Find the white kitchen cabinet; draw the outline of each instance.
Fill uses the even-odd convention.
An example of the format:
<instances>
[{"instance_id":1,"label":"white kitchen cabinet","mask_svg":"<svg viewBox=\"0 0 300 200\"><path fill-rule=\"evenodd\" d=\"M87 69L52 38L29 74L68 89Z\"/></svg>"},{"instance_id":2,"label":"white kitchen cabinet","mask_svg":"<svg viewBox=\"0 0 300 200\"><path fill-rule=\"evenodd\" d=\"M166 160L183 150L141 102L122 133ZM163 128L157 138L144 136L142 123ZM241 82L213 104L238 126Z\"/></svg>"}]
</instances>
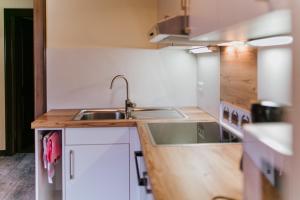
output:
<instances>
[{"instance_id":1,"label":"white kitchen cabinet","mask_svg":"<svg viewBox=\"0 0 300 200\"><path fill-rule=\"evenodd\" d=\"M96 199L115 200L130 200L130 171L129 173L130 162L129 127L116 127L114 128L65 128L65 171L64 175L65 183L65 200L80 200L85 199L92 200Z\"/></svg>"},{"instance_id":2,"label":"white kitchen cabinet","mask_svg":"<svg viewBox=\"0 0 300 200\"><path fill-rule=\"evenodd\" d=\"M114 144L110 145L81 145L67 146L65 149L65 160L66 165L65 176L65 190L66 200L81 200L85 199L92 200L100 199L111 200L129 200L129 144Z\"/></svg>"},{"instance_id":3,"label":"white kitchen cabinet","mask_svg":"<svg viewBox=\"0 0 300 200\"><path fill-rule=\"evenodd\" d=\"M269 11L271 11L269 5L270 2L266 1L246 0L240 1L242 0L219 0L217 5L217 9L219 17L219 23L221 28L225 28L254 18L266 13Z\"/></svg>"},{"instance_id":4,"label":"white kitchen cabinet","mask_svg":"<svg viewBox=\"0 0 300 200\"><path fill-rule=\"evenodd\" d=\"M126 143L129 144L129 128L119 127L109 127L105 128L67 128L65 132L65 144L68 145L74 145L78 144L82 145L85 144L89 145L96 144L122 144Z\"/></svg>"},{"instance_id":5,"label":"white kitchen cabinet","mask_svg":"<svg viewBox=\"0 0 300 200\"><path fill-rule=\"evenodd\" d=\"M54 167L55 171L55 175L53 178L53 184L49 184L48 179L48 175L47 171L44 167L44 163L42 158L43 148L41 140L42 140L43 136L51 131L58 131L61 136L62 140L62 145L64 140L63 134L64 136L64 129L56 128L52 129L46 128L48 129L36 129L35 132L35 192L36 194L35 199L38 200L62 200L64 191L63 190L63 180L62 175L64 172L63 163L63 159L58 161L56 165ZM62 151L62 157L64 157L64 153Z\"/></svg>"},{"instance_id":6,"label":"white kitchen cabinet","mask_svg":"<svg viewBox=\"0 0 300 200\"><path fill-rule=\"evenodd\" d=\"M269 6L271 10L286 9L291 9L292 7L292 1L290 0L269 0Z\"/></svg>"},{"instance_id":7,"label":"white kitchen cabinet","mask_svg":"<svg viewBox=\"0 0 300 200\"><path fill-rule=\"evenodd\" d=\"M220 0L191 0L190 3L190 9L189 16L190 24L189 22L190 30L190 37L192 38L219 29L219 17L217 9L217 4L218 4Z\"/></svg>"},{"instance_id":8,"label":"white kitchen cabinet","mask_svg":"<svg viewBox=\"0 0 300 200\"><path fill-rule=\"evenodd\" d=\"M177 15L183 15L184 13L184 9L182 4L186 2L186 0L158 0L158 19L160 20L165 19L169 17L173 17Z\"/></svg>"},{"instance_id":9,"label":"white kitchen cabinet","mask_svg":"<svg viewBox=\"0 0 300 200\"><path fill-rule=\"evenodd\" d=\"M138 183L136 165L134 156L136 151L141 151L141 145L136 127L97 127L93 128L77 128L43 129L36 129L36 200L89 200L98 199L111 200L154 200L153 195L146 193L145 186L140 186ZM62 159L55 167L54 185L48 183L47 171L43 167L43 163L41 157L42 148L41 143L42 136L52 130L56 130L60 132L62 140ZM144 163L143 157L139 157L138 165L141 176L146 172L146 167ZM150 186L150 181L148 181L148 186Z\"/></svg>"},{"instance_id":10,"label":"white kitchen cabinet","mask_svg":"<svg viewBox=\"0 0 300 200\"><path fill-rule=\"evenodd\" d=\"M190 28L191 30L190 37L194 38L200 35L222 30L231 26L247 21L276 10L282 9L286 9L290 8L290 0L238 0L190 0L190 8L189 12L190 20Z\"/></svg>"}]
</instances>

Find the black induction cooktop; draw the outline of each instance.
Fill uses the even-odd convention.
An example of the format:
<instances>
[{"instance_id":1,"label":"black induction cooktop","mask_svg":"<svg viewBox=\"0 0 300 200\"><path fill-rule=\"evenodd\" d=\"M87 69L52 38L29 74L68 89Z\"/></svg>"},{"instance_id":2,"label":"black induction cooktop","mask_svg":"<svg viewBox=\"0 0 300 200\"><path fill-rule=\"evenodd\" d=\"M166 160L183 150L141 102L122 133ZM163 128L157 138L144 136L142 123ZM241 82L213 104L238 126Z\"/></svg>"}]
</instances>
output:
<instances>
[{"instance_id":1,"label":"black induction cooktop","mask_svg":"<svg viewBox=\"0 0 300 200\"><path fill-rule=\"evenodd\" d=\"M161 145L188 144L211 143L238 143L242 141L238 136L231 132L226 129L219 124L215 122L174 122L170 123L148 123L148 127L150 131L153 140L152 140L154 144Z\"/></svg>"}]
</instances>

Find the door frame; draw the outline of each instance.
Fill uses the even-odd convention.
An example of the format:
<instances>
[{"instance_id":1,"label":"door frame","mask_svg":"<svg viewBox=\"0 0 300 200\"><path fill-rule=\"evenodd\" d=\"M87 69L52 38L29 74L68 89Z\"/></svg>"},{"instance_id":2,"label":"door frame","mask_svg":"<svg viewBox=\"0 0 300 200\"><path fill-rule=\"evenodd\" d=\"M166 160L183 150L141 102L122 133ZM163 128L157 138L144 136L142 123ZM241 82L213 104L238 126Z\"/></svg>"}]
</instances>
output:
<instances>
[{"instance_id":1,"label":"door frame","mask_svg":"<svg viewBox=\"0 0 300 200\"><path fill-rule=\"evenodd\" d=\"M46 0L34 0L34 85L35 85L34 89L35 111L35 119L44 114L47 110L47 98L46 75Z\"/></svg>"},{"instance_id":2,"label":"door frame","mask_svg":"<svg viewBox=\"0 0 300 200\"><path fill-rule=\"evenodd\" d=\"M15 154L17 151L17 144L16 140L17 136L17 129L16 96L15 91L16 85L14 79L16 68L14 60L15 60L14 54L15 42L13 35L15 35L14 24L15 26L15 19L20 16L25 17L33 17L33 9L14 9L8 8L10 9L4 9L4 41L5 63L4 68L5 66L5 125L6 147L6 154L9 155Z\"/></svg>"},{"instance_id":3,"label":"door frame","mask_svg":"<svg viewBox=\"0 0 300 200\"><path fill-rule=\"evenodd\" d=\"M46 0L34 0L33 6L33 10L34 42L34 96L34 107L35 119L43 114L47 111L47 107L46 74ZM6 146L5 150L0 150L0 156L12 154L11 146L11 142L6 136ZM7 126L5 129L5 137L7 134Z\"/></svg>"}]
</instances>

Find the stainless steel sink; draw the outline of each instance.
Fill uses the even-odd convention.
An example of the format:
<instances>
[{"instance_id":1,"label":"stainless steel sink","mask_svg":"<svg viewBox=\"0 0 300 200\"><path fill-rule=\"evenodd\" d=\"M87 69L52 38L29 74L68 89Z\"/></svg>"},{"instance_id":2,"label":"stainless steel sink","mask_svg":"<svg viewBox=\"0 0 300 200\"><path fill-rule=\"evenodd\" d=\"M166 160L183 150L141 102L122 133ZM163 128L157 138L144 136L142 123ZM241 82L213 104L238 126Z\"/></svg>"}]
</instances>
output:
<instances>
[{"instance_id":1,"label":"stainless steel sink","mask_svg":"<svg viewBox=\"0 0 300 200\"><path fill-rule=\"evenodd\" d=\"M174 108L136 108L138 109L134 109L132 113L132 117L136 119L178 119L187 118L187 116L180 111Z\"/></svg>"},{"instance_id":2,"label":"stainless steel sink","mask_svg":"<svg viewBox=\"0 0 300 200\"><path fill-rule=\"evenodd\" d=\"M125 119L125 113L124 111L114 110L108 110L103 109L99 110L83 110L76 115L74 119L75 120L113 120L113 119L117 120L121 119Z\"/></svg>"},{"instance_id":3,"label":"stainless steel sink","mask_svg":"<svg viewBox=\"0 0 300 200\"><path fill-rule=\"evenodd\" d=\"M134 108L131 113L131 118L136 119L179 119L186 118L186 115L174 108ZM125 111L121 109L89 109L85 110L82 110L77 114L73 120L111 120L115 119L116 120L125 119Z\"/></svg>"}]
</instances>

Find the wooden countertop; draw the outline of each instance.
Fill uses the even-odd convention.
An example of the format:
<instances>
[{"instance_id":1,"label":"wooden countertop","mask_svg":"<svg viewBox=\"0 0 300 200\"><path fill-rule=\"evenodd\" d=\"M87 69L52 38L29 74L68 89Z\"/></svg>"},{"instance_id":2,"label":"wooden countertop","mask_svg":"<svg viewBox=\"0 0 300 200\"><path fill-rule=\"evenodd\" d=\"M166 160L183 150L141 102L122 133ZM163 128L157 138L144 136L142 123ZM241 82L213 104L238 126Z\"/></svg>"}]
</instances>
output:
<instances>
[{"instance_id":1,"label":"wooden countertop","mask_svg":"<svg viewBox=\"0 0 300 200\"><path fill-rule=\"evenodd\" d=\"M32 123L32 128L52 128L75 127L97 127L120 126L137 126L147 168L150 178L153 194L156 200L225 200L220 197L228 197L233 200L242 200L243 186L242 173L239 169L239 164L242 153L242 144L215 144L162 146L152 145L150 137L145 125L150 120L125 120L81 121L72 121L73 117L80 111L76 109L68 110L52 110L40 117ZM216 121L213 117L197 108L193 107L179 109L189 117L188 119L177 119L151 120L151 122L202 121Z\"/></svg>"},{"instance_id":2,"label":"wooden countertop","mask_svg":"<svg viewBox=\"0 0 300 200\"><path fill-rule=\"evenodd\" d=\"M149 175L154 196L156 200L225 200L220 197L226 197L231 200L241 200L243 193L243 177L239 167L240 160L242 155L242 144L205 144L166 146L154 146L151 142L149 134L144 123L138 123L138 129L148 173Z\"/></svg>"},{"instance_id":3,"label":"wooden countertop","mask_svg":"<svg viewBox=\"0 0 300 200\"><path fill-rule=\"evenodd\" d=\"M51 110L38 118L31 125L32 129L39 128L54 128L75 127L73 128L82 127L129 127L136 126L138 122L153 121L153 122L176 121L216 121L213 117L207 113L195 107L186 107L179 109L189 117L186 119L165 119L143 120L132 119L112 120L92 120L76 121L72 120L76 114L80 112L80 109L67 109Z\"/></svg>"}]
</instances>

